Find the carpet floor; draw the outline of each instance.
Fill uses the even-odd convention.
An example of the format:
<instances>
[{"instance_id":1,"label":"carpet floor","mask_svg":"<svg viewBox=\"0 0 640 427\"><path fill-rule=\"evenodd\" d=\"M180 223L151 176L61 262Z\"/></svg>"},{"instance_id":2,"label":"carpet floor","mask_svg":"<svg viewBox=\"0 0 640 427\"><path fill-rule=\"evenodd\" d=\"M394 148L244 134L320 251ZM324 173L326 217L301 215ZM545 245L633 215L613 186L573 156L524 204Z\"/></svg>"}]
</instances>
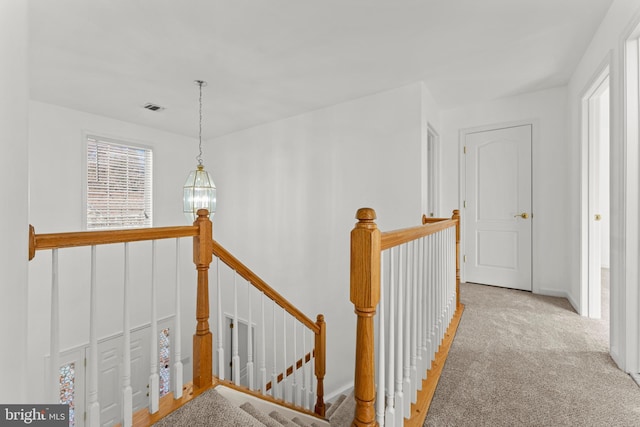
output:
<instances>
[{"instance_id":1,"label":"carpet floor","mask_svg":"<svg viewBox=\"0 0 640 427\"><path fill-rule=\"evenodd\" d=\"M628 375L618 369L608 353L608 322L588 319L577 315L566 299L535 295L526 292L473 284L461 284L461 299L466 307L424 425L425 426L640 426L640 389Z\"/></svg>"}]
</instances>

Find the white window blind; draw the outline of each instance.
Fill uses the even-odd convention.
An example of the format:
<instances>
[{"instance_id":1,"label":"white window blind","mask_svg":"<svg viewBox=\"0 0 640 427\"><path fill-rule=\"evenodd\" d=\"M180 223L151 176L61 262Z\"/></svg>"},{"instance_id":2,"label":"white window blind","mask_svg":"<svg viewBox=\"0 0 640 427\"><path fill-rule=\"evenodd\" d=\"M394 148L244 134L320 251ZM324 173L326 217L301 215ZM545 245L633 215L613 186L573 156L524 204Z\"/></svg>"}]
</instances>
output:
<instances>
[{"instance_id":1,"label":"white window blind","mask_svg":"<svg viewBox=\"0 0 640 427\"><path fill-rule=\"evenodd\" d=\"M106 229L152 227L152 149L129 145L117 141L91 136L87 136L87 176L86 209L87 229Z\"/></svg>"}]
</instances>

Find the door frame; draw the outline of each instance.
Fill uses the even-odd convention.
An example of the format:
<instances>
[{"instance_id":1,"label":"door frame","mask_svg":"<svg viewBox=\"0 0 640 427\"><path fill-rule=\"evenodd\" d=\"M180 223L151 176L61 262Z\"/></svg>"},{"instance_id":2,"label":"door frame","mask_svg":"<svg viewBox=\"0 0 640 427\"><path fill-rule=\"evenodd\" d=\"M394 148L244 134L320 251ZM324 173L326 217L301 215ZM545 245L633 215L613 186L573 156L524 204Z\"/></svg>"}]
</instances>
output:
<instances>
[{"instance_id":1,"label":"door frame","mask_svg":"<svg viewBox=\"0 0 640 427\"><path fill-rule=\"evenodd\" d=\"M468 134L502 129L506 128L531 125L531 177L532 195L531 206L532 220L535 212L535 188L534 184L535 170L535 152L534 148L538 146L539 132L539 119L525 119L516 121L502 122L459 129L458 154L458 163L459 177L458 181L459 207L461 220L460 254L463 258L466 251L465 245L466 237L466 210L463 203L466 199L466 165L464 149L466 138ZM532 221L531 259L532 293L539 293L539 287L535 279L536 267L536 244L535 221ZM460 278L461 282L466 282L465 262L462 258L460 263Z\"/></svg>"},{"instance_id":2,"label":"door frame","mask_svg":"<svg viewBox=\"0 0 640 427\"><path fill-rule=\"evenodd\" d=\"M579 275L580 279L579 312L582 316L589 316L590 296L590 266L595 262L594 243L590 236L591 214L590 216L591 177L589 172L590 168L590 158L589 154L595 143L590 137L590 125L589 121L590 101L607 78L609 80L610 100L611 98L611 64L612 60L611 51L599 66L583 90L580 97L580 222L580 268ZM612 102L610 102L609 109L610 124L609 129L609 151L611 151L611 146L613 127L611 122L612 114ZM609 180L611 181L611 166Z\"/></svg>"}]
</instances>

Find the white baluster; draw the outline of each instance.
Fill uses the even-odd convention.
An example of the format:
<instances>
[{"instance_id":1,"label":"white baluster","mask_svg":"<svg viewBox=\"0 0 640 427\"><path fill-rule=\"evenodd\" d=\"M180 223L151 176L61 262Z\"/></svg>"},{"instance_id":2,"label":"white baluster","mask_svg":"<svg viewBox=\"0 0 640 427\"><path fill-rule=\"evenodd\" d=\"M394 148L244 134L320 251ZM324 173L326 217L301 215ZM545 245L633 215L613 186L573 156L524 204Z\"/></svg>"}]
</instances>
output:
<instances>
[{"instance_id":1,"label":"white baluster","mask_svg":"<svg viewBox=\"0 0 640 427\"><path fill-rule=\"evenodd\" d=\"M435 294L436 284L435 252L436 251L435 244L435 235L429 235L429 255L428 260L430 284L429 283L428 302L428 335L430 359L431 361L435 360L435 354L437 351L437 346L435 338Z\"/></svg>"},{"instance_id":2,"label":"white baluster","mask_svg":"<svg viewBox=\"0 0 640 427\"><path fill-rule=\"evenodd\" d=\"M405 293L404 304L403 340L403 371L404 417L410 419L412 388L410 362L411 352L410 347L411 325L411 273L410 250L410 244L404 245L406 255L404 283L403 285Z\"/></svg>"},{"instance_id":3,"label":"white baluster","mask_svg":"<svg viewBox=\"0 0 640 427\"><path fill-rule=\"evenodd\" d=\"M418 381L417 366L417 287L417 251L416 242L412 241L412 254L411 258L412 266L412 274L411 279L412 295L411 299L412 303L411 308L411 372L412 394L412 401L414 404L417 400Z\"/></svg>"},{"instance_id":4,"label":"white baluster","mask_svg":"<svg viewBox=\"0 0 640 427\"><path fill-rule=\"evenodd\" d=\"M312 351L310 362L310 375L309 398L309 404L310 410L314 410L316 398L315 394L316 386L317 379L315 375L315 356ZM314 341L315 343L315 338Z\"/></svg>"},{"instance_id":5,"label":"white baluster","mask_svg":"<svg viewBox=\"0 0 640 427\"><path fill-rule=\"evenodd\" d=\"M124 278L123 301L123 338L124 342L123 349L123 387L122 391L123 397L123 414L123 426L128 427L132 425L133 411L133 392L131 384L131 338L130 311L129 307L130 299L130 268L129 243L124 243Z\"/></svg>"},{"instance_id":6,"label":"white baluster","mask_svg":"<svg viewBox=\"0 0 640 427\"><path fill-rule=\"evenodd\" d=\"M386 386L385 369L385 314L384 281L383 279L380 288L380 294L378 314L378 343L377 354L378 354L376 382L377 386L376 395L376 418L379 426L384 427L385 419L385 390ZM384 278L384 252L381 265L380 277Z\"/></svg>"},{"instance_id":7,"label":"white baluster","mask_svg":"<svg viewBox=\"0 0 640 427\"><path fill-rule=\"evenodd\" d=\"M277 350L276 311L276 305L275 300L272 304L273 310L272 314L273 328L273 341L272 345L273 351L273 364L271 384L271 393L272 397L278 399L280 396L278 392L277 369Z\"/></svg>"},{"instance_id":8,"label":"white baluster","mask_svg":"<svg viewBox=\"0 0 640 427\"><path fill-rule=\"evenodd\" d=\"M446 293L444 273L444 237L442 232L438 232L438 237L440 241L439 248L439 265L438 269L440 278L439 280L440 298L439 318L438 322L439 328L439 336L438 342L440 345L444 336L444 313L446 302Z\"/></svg>"},{"instance_id":9,"label":"white baluster","mask_svg":"<svg viewBox=\"0 0 640 427\"><path fill-rule=\"evenodd\" d=\"M415 302L416 308L417 329L416 334L417 339L416 344L416 358L417 380L417 389L422 391L422 381L424 374L426 374L425 364L423 362L422 344L423 330L423 319L424 311L421 303L423 296L423 272L422 265L423 249L419 239L413 241L417 248L417 261L416 259L417 279L416 283L417 289L417 297Z\"/></svg>"},{"instance_id":10,"label":"white baluster","mask_svg":"<svg viewBox=\"0 0 640 427\"><path fill-rule=\"evenodd\" d=\"M225 380L225 362L224 339L224 329L222 302L220 273L220 260L216 256L216 290L217 294L216 298L217 312L217 327L218 331L217 336L217 349L218 371L219 380Z\"/></svg>"},{"instance_id":11,"label":"white baluster","mask_svg":"<svg viewBox=\"0 0 640 427\"><path fill-rule=\"evenodd\" d=\"M152 257L151 304L151 321L150 358L149 397L149 412L153 414L159 410L159 379L158 366L159 360L158 347L157 306L157 292L156 265L157 261L156 254L156 241L152 240Z\"/></svg>"},{"instance_id":12,"label":"white baluster","mask_svg":"<svg viewBox=\"0 0 640 427\"><path fill-rule=\"evenodd\" d=\"M282 388L282 399L288 402L291 402L290 390L288 386L289 382L287 376L287 340L286 321L287 313L283 306L282 310L283 328L283 366L284 366L282 374L283 375Z\"/></svg>"},{"instance_id":13,"label":"white baluster","mask_svg":"<svg viewBox=\"0 0 640 427\"><path fill-rule=\"evenodd\" d=\"M388 378L387 382L386 405L385 418L387 426L394 427L396 418L395 415L395 408L396 404L395 397L395 355L396 351L395 346L396 342L395 333L395 298L396 286L394 274L395 274L395 267L394 248L389 249L389 293L389 322L388 353L388 367L387 372Z\"/></svg>"},{"instance_id":14,"label":"white baluster","mask_svg":"<svg viewBox=\"0 0 640 427\"><path fill-rule=\"evenodd\" d=\"M237 272L234 272L234 305L233 303L234 311L233 316L232 342L233 340L232 349L232 379L235 385L240 385L240 362L238 346L239 341L238 332L239 328L238 317L238 299Z\"/></svg>"},{"instance_id":15,"label":"white baluster","mask_svg":"<svg viewBox=\"0 0 640 427\"><path fill-rule=\"evenodd\" d=\"M252 298L251 291L252 287L251 283L247 280L248 291L247 295L248 299L248 321L247 346L248 351L247 360L247 365L246 365L248 381L248 386L250 390L254 390L254 367L253 354L252 319Z\"/></svg>"},{"instance_id":16,"label":"white baluster","mask_svg":"<svg viewBox=\"0 0 640 427\"><path fill-rule=\"evenodd\" d=\"M183 365L181 355L181 292L180 269L180 239L176 238L176 272L175 281L176 285L175 302L174 338L173 346L174 350L173 377L173 389L174 399L178 399L182 397L183 383Z\"/></svg>"},{"instance_id":17,"label":"white baluster","mask_svg":"<svg viewBox=\"0 0 640 427\"><path fill-rule=\"evenodd\" d=\"M303 356L301 369L302 367L302 381L300 395L301 393L301 400L300 405L305 408L309 408L308 400L307 387L307 375L306 352L306 341L307 329L303 326L302 336Z\"/></svg>"},{"instance_id":18,"label":"white baluster","mask_svg":"<svg viewBox=\"0 0 640 427\"><path fill-rule=\"evenodd\" d=\"M266 396L267 392L266 388L267 386L266 361L266 347L265 316L265 302L266 296L261 292L261 338L260 359L259 363L260 369L260 375L261 381L260 385L262 394Z\"/></svg>"},{"instance_id":19,"label":"white baluster","mask_svg":"<svg viewBox=\"0 0 640 427\"><path fill-rule=\"evenodd\" d=\"M403 287L404 289L403 272L403 268L402 245L398 249L398 260L397 264L398 278L396 287L397 297L397 317L396 348L396 356L395 369L395 406L394 404L396 418L395 423L396 426L403 426L404 410L403 374L403 363L404 359L403 350L404 343L403 341L404 327L403 329L404 310Z\"/></svg>"},{"instance_id":20,"label":"white baluster","mask_svg":"<svg viewBox=\"0 0 640 427\"><path fill-rule=\"evenodd\" d=\"M97 308L97 276L96 253L96 245L91 246L91 271L90 294L90 347L89 370L89 391L87 413L88 425L92 427L100 425L100 405L98 399L98 350L96 310Z\"/></svg>"},{"instance_id":21,"label":"white baluster","mask_svg":"<svg viewBox=\"0 0 640 427\"><path fill-rule=\"evenodd\" d=\"M58 249L52 249L52 271L51 294L50 331L50 379L48 388L50 391L50 402L56 404L60 402L60 337L59 314L59 272Z\"/></svg>"},{"instance_id":22,"label":"white baluster","mask_svg":"<svg viewBox=\"0 0 640 427\"><path fill-rule=\"evenodd\" d=\"M292 392L292 402L296 405L300 404L298 383L297 382L297 378L298 374L297 369L297 340L296 329L297 323L296 318L292 319L293 323L293 359L292 382L291 386Z\"/></svg>"},{"instance_id":23,"label":"white baluster","mask_svg":"<svg viewBox=\"0 0 640 427\"><path fill-rule=\"evenodd\" d=\"M422 255L420 260L422 273L421 287L424 290L420 299L422 317L421 322L422 329L421 333L422 355L423 367L422 376L423 380L427 378L427 372L431 367L429 350L428 345L428 307L427 303L428 299L428 287L427 250L427 237L420 238L420 243L422 250Z\"/></svg>"}]
</instances>

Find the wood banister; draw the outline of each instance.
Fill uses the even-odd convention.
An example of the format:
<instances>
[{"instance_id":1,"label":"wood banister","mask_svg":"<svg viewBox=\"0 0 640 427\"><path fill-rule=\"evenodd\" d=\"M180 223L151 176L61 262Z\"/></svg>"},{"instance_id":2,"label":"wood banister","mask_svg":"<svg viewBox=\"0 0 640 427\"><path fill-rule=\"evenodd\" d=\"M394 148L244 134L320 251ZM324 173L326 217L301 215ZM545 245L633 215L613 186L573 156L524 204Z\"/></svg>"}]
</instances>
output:
<instances>
[{"instance_id":1,"label":"wood banister","mask_svg":"<svg viewBox=\"0 0 640 427\"><path fill-rule=\"evenodd\" d=\"M286 299L271 287L262 279L217 242L213 241L212 253L244 279L248 281L255 287L261 291L269 298L294 317L317 335L320 331L318 325L305 315Z\"/></svg>"},{"instance_id":2,"label":"wood banister","mask_svg":"<svg viewBox=\"0 0 640 427\"><path fill-rule=\"evenodd\" d=\"M324 390L324 378L326 371L326 325L323 314L319 314L317 317L317 324L319 331L319 333L315 335L315 349L316 353L315 366L315 374L317 379L316 396L315 413L324 417L325 413Z\"/></svg>"},{"instance_id":3,"label":"wood banister","mask_svg":"<svg viewBox=\"0 0 640 427\"><path fill-rule=\"evenodd\" d=\"M212 260L213 228L207 210L201 209L197 211L198 217L193 224L200 231L193 239L193 260L197 270L197 298L196 313L197 325L193 340L193 383L196 388L209 387L212 383L212 334L209 328L209 310L208 277L209 266Z\"/></svg>"},{"instance_id":4,"label":"wood banister","mask_svg":"<svg viewBox=\"0 0 640 427\"><path fill-rule=\"evenodd\" d=\"M381 235L375 222L376 216L375 211L370 208L362 208L357 211L356 217L358 221L351 233L351 262L350 285L350 300L354 304L357 317L355 374L354 383L354 395L356 403L353 425L360 427L377 425L374 406L375 400L374 331L374 324L373 320L380 297L380 277Z\"/></svg>"},{"instance_id":5,"label":"wood banister","mask_svg":"<svg viewBox=\"0 0 640 427\"><path fill-rule=\"evenodd\" d=\"M30 224L29 241L29 260L34 259L36 251L63 248L130 242L139 241L198 236L199 232L198 225L188 226L160 227L150 228L141 228L121 230L111 230L36 234L34 228Z\"/></svg>"},{"instance_id":6,"label":"wood banister","mask_svg":"<svg viewBox=\"0 0 640 427\"><path fill-rule=\"evenodd\" d=\"M452 219L443 219L436 222L414 227L381 233L381 250L387 249L430 235L451 227L455 226L456 222Z\"/></svg>"}]
</instances>

